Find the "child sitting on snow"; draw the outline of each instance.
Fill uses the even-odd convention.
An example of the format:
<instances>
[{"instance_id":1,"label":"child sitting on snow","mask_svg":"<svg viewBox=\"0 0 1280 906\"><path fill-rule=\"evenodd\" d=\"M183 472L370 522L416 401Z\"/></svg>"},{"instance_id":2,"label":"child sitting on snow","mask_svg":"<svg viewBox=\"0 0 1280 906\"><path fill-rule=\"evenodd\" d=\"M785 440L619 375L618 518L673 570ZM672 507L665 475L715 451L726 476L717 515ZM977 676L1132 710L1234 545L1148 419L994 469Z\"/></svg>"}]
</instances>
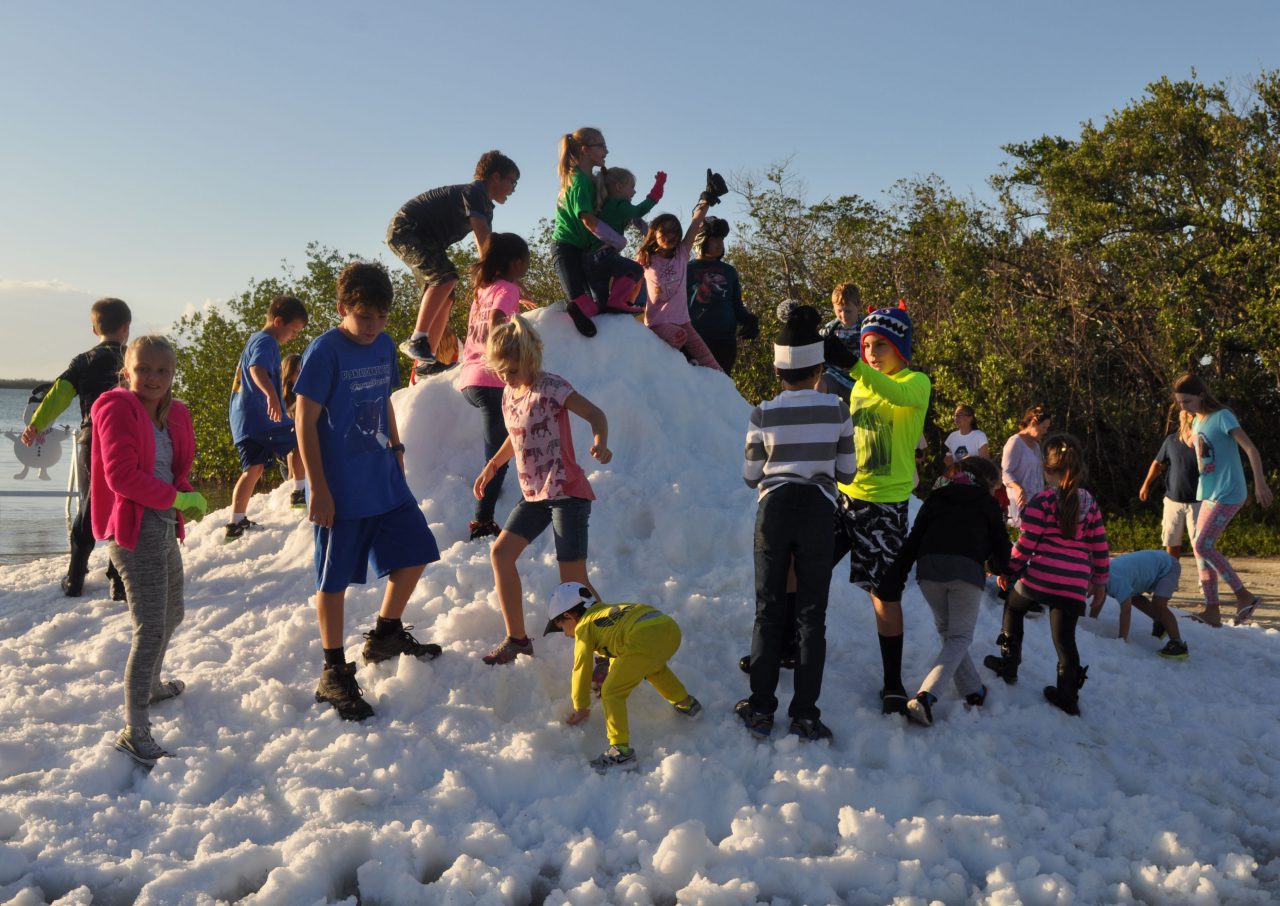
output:
<instances>
[{"instance_id":1,"label":"child sitting on snow","mask_svg":"<svg viewBox=\"0 0 1280 906\"><path fill-rule=\"evenodd\" d=\"M584 722L590 714L590 697L594 654L598 652L614 660L601 692L610 747L590 764L600 774L612 769L633 770L638 766L635 751L630 745L626 698L645 679L684 717L695 717L703 710L696 698L689 694L667 663L681 645L681 632L674 619L648 605L633 603L606 604L598 601L590 589L580 583L566 582L557 587L548 604L549 619L543 635L561 632L575 641L571 696L574 709L565 721L572 726Z\"/></svg>"}]
</instances>

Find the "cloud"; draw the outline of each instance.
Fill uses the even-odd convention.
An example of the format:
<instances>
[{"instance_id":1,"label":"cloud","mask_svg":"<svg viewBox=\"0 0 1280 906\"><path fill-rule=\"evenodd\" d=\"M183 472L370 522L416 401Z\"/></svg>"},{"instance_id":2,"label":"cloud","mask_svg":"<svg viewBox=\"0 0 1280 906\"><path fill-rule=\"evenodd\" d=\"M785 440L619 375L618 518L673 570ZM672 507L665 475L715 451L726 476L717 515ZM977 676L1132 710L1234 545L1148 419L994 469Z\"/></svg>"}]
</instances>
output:
<instances>
[{"instance_id":1,"label":"cloud","mask_svg":"<svg viewBox=\"0 0 1280 906\"><path fill-rule=\"evenodd\" d=\"M0 279L0 292L39 291L88 295L88 291L79 288L58 279L28 280Z\"/></svg>"}]
</instances>

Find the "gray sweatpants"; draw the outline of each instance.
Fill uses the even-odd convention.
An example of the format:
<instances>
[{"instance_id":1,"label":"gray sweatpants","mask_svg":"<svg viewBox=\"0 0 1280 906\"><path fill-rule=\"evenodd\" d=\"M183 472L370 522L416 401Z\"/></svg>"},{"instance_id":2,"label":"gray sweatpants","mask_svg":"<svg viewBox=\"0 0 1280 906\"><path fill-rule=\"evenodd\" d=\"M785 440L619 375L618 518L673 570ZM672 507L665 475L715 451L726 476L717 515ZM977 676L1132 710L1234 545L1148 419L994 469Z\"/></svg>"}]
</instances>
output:
<instances>
[{"instance_id":1,"label":"gray sweatpants","mask_svg":"<svg viewBox=\"0 0 1280 906\"><path fill-rule=\"evenodd\" d=\"M919 586L934 615L936 629L943 644L919 690L936 695L936 690L952 677L961 697L980 691L983 684L969 656L969 650L984 589L969 582L958 580L945 581L919 580Z\"/></svg>"},{"instance_id":2,"label":"gray sweatpants","mask_svg":"<svg viewBox=\"0 0 1280 906\"><path fill-rule=\"evenodd\" d=\"M132 645L124 676L126 723L131 726L144 727L148 725L149 701L152 691L159 688L162 663L172 633L184 616L183 590L184 573L175 526L164 521L154 511L148 510L144 513L136 548L130 552L112 541L109 546L109 558L123 578L134 628Z\"/></svg>"}]
</instances>

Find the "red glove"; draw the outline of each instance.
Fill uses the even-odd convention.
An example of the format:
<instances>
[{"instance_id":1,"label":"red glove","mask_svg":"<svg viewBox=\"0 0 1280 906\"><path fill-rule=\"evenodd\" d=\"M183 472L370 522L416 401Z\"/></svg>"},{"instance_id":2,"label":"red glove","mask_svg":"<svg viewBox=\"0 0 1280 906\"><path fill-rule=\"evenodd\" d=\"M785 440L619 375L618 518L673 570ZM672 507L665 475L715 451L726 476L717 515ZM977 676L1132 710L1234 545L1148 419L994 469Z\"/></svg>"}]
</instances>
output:
<instances>
[{"instance_id":1,"label":"red glove","mask_svg":"<svg viewBox=\"0 0 1280 906\"><path fill-rule=\"evenodd\" d=\"M654 184L647 197L651 200L656 202L662 199L667 175L664 171L658 171L655 176Z\"/></svg>"}]
</instances>

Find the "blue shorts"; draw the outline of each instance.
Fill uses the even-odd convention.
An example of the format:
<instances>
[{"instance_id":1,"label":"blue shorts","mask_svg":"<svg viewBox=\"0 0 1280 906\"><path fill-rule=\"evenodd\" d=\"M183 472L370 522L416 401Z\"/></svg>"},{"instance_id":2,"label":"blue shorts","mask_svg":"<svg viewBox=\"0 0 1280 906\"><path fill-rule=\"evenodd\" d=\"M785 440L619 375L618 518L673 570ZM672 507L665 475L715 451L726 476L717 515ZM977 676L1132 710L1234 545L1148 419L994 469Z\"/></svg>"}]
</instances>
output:
<instances>
[{"instance_id":1,"label":"blue shorts","mask_svg":"<svg viewBox=\"0 0 1280 906\"><path fill-rule=\"evenodd\" d=\"M342 592L351 584L365 584L367 577L367 568L371 560L378 578L384 578L397 569L428 564L440 558L436 542L417 503L410 500L396 509L379 515L347 520L336 519L332 528L314 527L315 548L316 588L322 592Z\"/></svg>"},{"instance_id":2,"label":"blue shorts","mask_svg":"<svg viewBox=\"0 0 1280 906\"><path fill-rule=\"evenodd\" d=\"M567 497L553 500L532 501L522 500L514 507L502 529L517 535L532 543L550 524L553 529L557 561L562 562L586 561L588 550L588 523L592 501L583 498Z\"/></svg>"},{"instance_id":3,"label":"blue shorts","mask_svg":"<svg viewBox=\"0 0 1280 906\"><path fill-rule=\"evenodd\" d=\"M235 442L239 457L242 471L248 471L252 466L269 465L277 459L282 459L297 447L294 425L290 423Z\"/></svg>"}]
</instances>

